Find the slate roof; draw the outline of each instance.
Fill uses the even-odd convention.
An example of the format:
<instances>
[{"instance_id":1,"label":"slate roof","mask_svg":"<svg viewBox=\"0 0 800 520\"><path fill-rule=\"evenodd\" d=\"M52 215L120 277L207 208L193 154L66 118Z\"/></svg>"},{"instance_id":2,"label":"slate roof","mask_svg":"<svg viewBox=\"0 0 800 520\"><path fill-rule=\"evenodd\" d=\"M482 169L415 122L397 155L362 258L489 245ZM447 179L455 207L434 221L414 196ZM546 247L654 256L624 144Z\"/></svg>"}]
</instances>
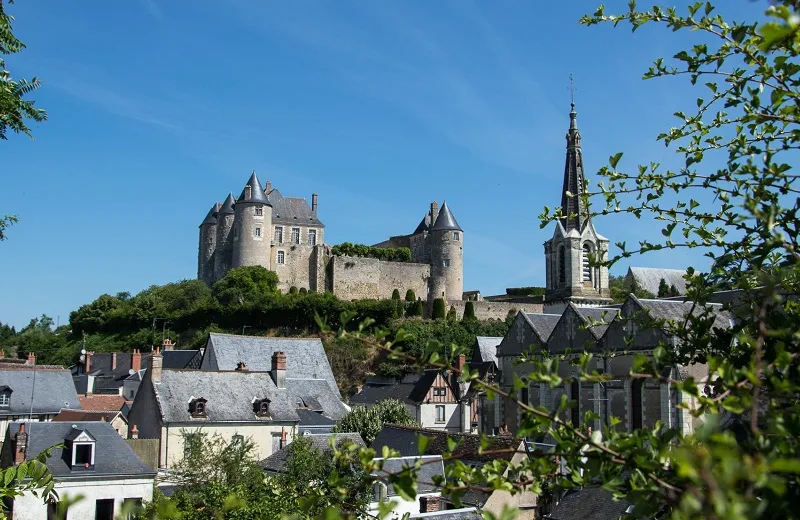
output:
<instances>
[{"instance_id":1,"label":"slate roof","mask_svg":"<svg viewBox=\"0 0 800 520\"><path fill-rule=\"evenodd\" d=\"M336 421L323 415L321 413L305 409L296 409L295 411L299 418L298 432L301 434L307 431L311 433L330 433L332 429L337 423Z\"/></svg>"},{"instance_id":2,"label":"slate roof","mask_svg":"<svg viewBox=\"0 0 800 520\"><path fill-rule=\"evenodd\" d=\"M588 329L597 339L601 338L607 329L610 323L616 316L619 310L618 308L608 307L581 307L575 306L576 313L584 320L585 327L591 323L602 322L600 324L589 327Z\"/></svg>"},{"instance_id":3,"label":"slate roof","mask_svg":"<svg viewBox=\"0 0 800 520\"><path fill-rule=\"evenodd\" d=\"M686 280L682 277L686 274L686 270L642 267L629 267L624 281L626 289L630 289L631 280L635 279L638 286L643 289L657 296L661 278L663 278L668 286L675 285L680 295L686 295Z\"/></svg>"},{"instance_id":4,"label":"slate roof","mask_svg":"<svg viewBox=\"0 0 800 520\"><path fill-rule=\"evenodd\" d=\"M269 373L265 372L240 371L171 370L163 369L160 383L154 383L155 390L162 416L165 422L195 422L199 425L209 422L226 421L259 423L272 421L289 422L298 422L299 418L296 412L288 390L276 388ZM193 419L189 410L189 401L201 397L207 399L206 407L207 419ZM270 399L270 419L263 419L256 416L253 407L253 399Z\"/></svg>"},{"instance_id":5,"label":"slate roof","mask_svg":"<svg viewBox=\"0 0 800 520\"><path fill-rule=\"evenodd\" d=\"M526 320L530 325L531 327L544 342L547 342L561 316L556 314L524 314Z\"/></svg>"},{"instance_id":6,"label":"slate roof","mask_svg":"<svg viewBox=\"0 0 800 520\"><path fill-rule=\"evenodd\" d=\"M705 309L699 307L695 307L693 302L687 301L664 300L656 299L642 299L631 295L631 298L648 311L650 316L656 320L673 320L677 323L682 323L690 312L694 315L699 315L703 313ZM714 315L714 326L723 330L731 327L731 322L733 315L729 312L722 309L722 304L707 304Z\"/></svg>"},{"instance_id":7,"label":"slate roof","mask_svg":"<svg viewBox=\"0 0 800 520\"><path fill-rule=\"evenodd\" d=\"M117 352L116 357L116 366L112 371L112 353L93 353L90 359L90 370L89 375L95 375L93 393L98 394L118 394L125 380L138 375L132 372L131 366L132 354L125 352ZM163 352L163 368L175 369L192 368L199 368L201 359L201 350L168 350ZM86 393L86 379L81 377L83 370L83 365L77 364L70 367L73 374L76 390L80 393ZM148 365L151 353L141 353L141 369L145 370ZM136 376L131 379L136 380Z\"/></svg>"},{"instance_id":8,"label":"slate roof","mask_svg":"<svg viewBox=\"0 0 800 520\"><path fill-rule=\"evenodd\" d=\"M273 208L272 220L274 224L314 226L313 227L325 228L324 225L313 212L307 201L303 198L285 197L276 189L272 189L267 195L269 202Z\"/></svg>"},{"instance_id":9,"label":"slate roof","mask_svg":"<svg viewBox=\"0 0 800 520\"><path fill-rule=\"evenodd\" d=\"M340 420L349 411L340 398L338 392L335 393L331 390L329 382L323 379L296 379L287 377L286 382L286 389L293 397L296 408L306 408L316 412L321 412L331 419L336 420Z\"/></svg>"},{"instance_id":10,"label":"slate roof","mask_svg":"<svg viewBox=\"0 0 800 520\"><path fill-rule=\"evenodd\" d=\"M268 205L270 204L254 170L250 177L236 203L259 203ZM245 194L246 196L247 187L250 187L250 198L246 199Z\"/></svg>"},{"instance_id":11,"label":"slate roof","mask_svg":"<svg viewBox=\"0 0 800 520\"><path fill-rule=\"evenodd\" d=\"M429 230L431 226L431 215L428 211L412 234L414 235L425 232Z\"/></svg>"},{"instance_id":12,"label":"slate roof","mask_svg":"<svg viewBox=\"0 0 800 520\"><path fill-rule=\"evenodd\" d=\"M359 392L352 396L349 400L350 404L359 405L369 405L376 404L386 399L393 398L409 404L413 404L409 397L416 384L416 380L413 382L403 382L390 385L372 386L366 386Z\"/></svg>"},{"instance_id":13,"label":"slate roof","mask_svg":"<svg viewBox=\"0 0 800 520\"><path fill-rule=\"evenodd\" d=\"M78 396L80 405L83 410L98 411L121 411L122 409L128 402L122 395L106 395L92 394L88 395L82 394Z\"/></svg>"},{"instance_id":14,"label":"slate roof","mask_svg":"<svg viewBox=\"0 0 800 520\"><path fill-rule=\"evenodd\" d=\"M115 476L121 478L153 478L156 472L139 459L131 448L108 422L25 422L25 429L28 434L28 448L26 452L26 460L30 460L46 449L63 442L70 436L74 437L77 430L73 429L73 424L79 430L84 430L95 439L95 470L71 470L67 462L70 452L66 449L53 449L53 456L47 459L47 465L55 477L62 479L71 477L76 478L95 479L101 476ZM12 439L19 430L19 422L9 423L6 439ZM3 450L3 460L11 452L11 442L5 442Z\"/></svg>"},{"instance_id":15,"label":"slate roof","mask_svg":"<svg viewBox=\"0 0 800 520\"><path fill-rule=\"evenodd\" d=\"M435 222L431 228L431 231L448 230L455 230L462 231L461 227L460 227L448 206L446 202L444 202L439 212Z\"/></svg>"},{"instance_id":16,"label":"slate roof","mask_svg":"<svg viewBox=\"0 0 800 520\"><path fill-rule=\"evenodd\" d=\"M311 449L316 450L321 453L331 452L331 439L334 439L334 443L338 446L344 443L350 442L362 447L366 447L365 443L358 433L327 433L323 434L307 434L297 438L308 439L311 443ZM265 471L281 473L285 470L285 464L291 456L294 443L291 443L260 462Z\"/></svg>"},{"instance_id":17,"label":"slate roof","mask_svg":"<svg viewBox=\"0 0 800 520\"><path fill-rule=\"evenodd\" d=\"M473 507L468 508L464 508L444 510L427 513L418 513L410 515L409 518L431 518L437 520L478 520L482 518L481 514Z\"/></svg>"},{"instance_id":18,"label":"slate roof","mask_svg":"<svg viewBox=\"0 0 800 520\"><path fill-rule=\"evenodd\" d=\"M472 362L484 362L482 363L492 362L496 365L498 365L497 358L497 347L502 341L504 337L493 337L477 336L477 348L473 354Z\"/></svg>"},{"instance_id":19,"label":"slate roof","mask_svg":"<svg viewBox=\"0 0 800 520\"><path fill-rule=\"evenodd\" d=\"M79 409L81 406L69 371L62 368L56 369L50 368L44 369L30 365L22 365L18 367L11 365L4 365L0 370L0 385L11 389L10 403L8 407L0 407L0 416L29 414L32 410L36 414L57 414L62 408Z\"/></svg>"},{"instance_id":20,"label":"slate roof","mask_svg":"<svg viewBox=\"0 0 800 520\"><path fill-rule=\"evenodd\" d=\"M222 204L217 214L218 215L234 215L234 205L236 200L231 192L228 195Z\"/></svg>"},{"instance_id":21,"label":"slate roof","mask_svg":"<svg viewBox=\"0 0 800 520\"><path fill-rule=\"evenodd\" d=\"M511 436L499 436L489 437L490 442L488 450L511 450L506 453L480 454L480 435L464 433L449 433L445 431L408 426L387 424L377 435L371 446L379 454L384 445L399 452L401 456L411 457L419 455L418 442L420 434L431 439L425 451L424 455L443 455L447 450L447 438L455 439L460 442L454 453L457 459L478 462L487 462L493 460L511 460L520 446L521 441Z\"/></svg>"},{"instance_id":22,"label":"slate roof","mask_svg":"<svg viewBox=\"0 0 800 520\"><path fill-rule=\"evenodd\" d=\"M200 226L207 225L217 225L217 220L216 216L220 209L220 203L215 203L212 207Z\"/></svg>"},{"instance_id":23,"label":"slate roof","mask_svg":"<svg viewBox=\"0 0 800 520\"><path fill-rule=\"evenodd\" d=\"M423 463L416 473L417 477L417 493L427 493L439 491L440 487L434 484L434 477L438 475L444 478L444 465L441 456L436 455L432 456L416 456L390 458L386 459L380 458L375 458L374 460L383 462L382 470L373 474L377 480L384 482L387 486L387 497L397 496L392 484L388 482L388 474L398 474L409 468L413 468L419 459Z\"/></svg>"},{"instance_id":24,"label":"slate roof","mask_svg":"<svg viewBox=\"0 0 800 520\"><path fill-rule=\"evenodd\" d=\"M547 520L617 520L631 504L623 501L614 501L611 493L601 488L585 488L575 491L569 491L558 504L551 506L550 514L543 516Z\"/></svg>"}]
</instances>

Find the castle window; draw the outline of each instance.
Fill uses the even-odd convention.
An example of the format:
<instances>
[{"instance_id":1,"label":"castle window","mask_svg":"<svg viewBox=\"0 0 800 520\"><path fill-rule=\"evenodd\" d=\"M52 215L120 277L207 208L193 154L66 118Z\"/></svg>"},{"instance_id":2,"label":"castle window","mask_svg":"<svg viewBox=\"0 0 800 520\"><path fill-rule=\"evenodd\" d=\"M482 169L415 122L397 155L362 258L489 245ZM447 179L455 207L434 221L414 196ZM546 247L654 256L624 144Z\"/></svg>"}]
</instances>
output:
<instances>
[{"instance_id":1,"label":"castle window","mask_svg":"<svg viewBox=\"0 0 800 520\"><path fill-rule=\"evenodd\" d=\"M274 239L276 243L282 243L283 241L283 227L278 225L275 229L274 235Z\"/></svg>"},{"instance_id":2,"label":"castle window","mask_svg":"<svg viewBox=\"0 0 800 520\"><path fill-rule=\"evenodd\" d=\"M292 243L296 244L300 244L300 228L296 227L292 228L292 234L291 239Z\"/></svg>"},{"instance_id":3,"label":"castle window","mask_svg":"<svg viewBox=\"0 0 800 520\"><path fill-rule=\"evenodd\" d=\"M443 259L443 267L450 267L450 259Z\"/></svg>"},{"instance_id":4,"label":"castle window","mask_svg":"<svg viewBox=\"0 0 800 520\"><path fill-rule=\"evenodd\" d=\"M256 227L254 231L256 237L261 237L261 229L260 227Z\"/></svg>"},{"instance_id":5,"label":"castle window","mask_svg":"<svg viewBox=\"0 0 800 520\"><path fill-rule=\"evenodd\" d=\"M254 212L255 216L263 216L263 208L261 207L256 207L255 209L254 207Z\"/></svg>"},{"instance_id":6,"label":"castle window","mask_svg":"<svg viewBox=\"0 0 800 520\"><path fill-rule=\"evenodd\" d=\"M206 406L207 400L204 398L197 398L190 401L189 405L189 410L192 416L193 417L202 418L207 417L207 411Z\"/></svg>"},{"instance_id":7,"label":"castle window","mask_svg":"<svg viewBox=\"0 0 800 520\"><path fill-rule=\"evenodd\" d=\"M313 246L316 245L317 241L317 231L314 229L309 229L308 234L308 244Z\"/></svg>"},{"instance_id":8,"label":"castle window","mask_svg":"<svg viewBox=\"0 0 800 520\"><path fill-rule=\"evenodd\" d=\"M591 248L589 244L584 244L582 252L582 280L585 282L592 282L592 269L589 262L591 253Z\"/></svg>"},{"instance_id":9,"label":"castle window","mask_svg":"<svg viewBox=\"0 0 800 520\"><path fill-rule=\"evenodd\" d=\"M566 283L566 266L565 253L564 246L560 246L558 254L558 278L560 283Z\"/></svg>"},{"instance_id":10,"label":"castle window","mask_svg":"<svg viewBox=\"0 0 800 520\"><path fill-rule=\"evenodd\" d=\"M284 251L278 251L277 254L277 264L284 264L285 262L285 255Z\"/></svg>"},{"instance_id":11,"label":"castle window","mask_svg":"<svg viewBox=\"0 0 800 520\"><path fill-rule=\"evenodd\" d=\"M453 232L453 240L456 241L460 241L460 233L456 231L457 232Z\"/></svg>"}]
</instances>

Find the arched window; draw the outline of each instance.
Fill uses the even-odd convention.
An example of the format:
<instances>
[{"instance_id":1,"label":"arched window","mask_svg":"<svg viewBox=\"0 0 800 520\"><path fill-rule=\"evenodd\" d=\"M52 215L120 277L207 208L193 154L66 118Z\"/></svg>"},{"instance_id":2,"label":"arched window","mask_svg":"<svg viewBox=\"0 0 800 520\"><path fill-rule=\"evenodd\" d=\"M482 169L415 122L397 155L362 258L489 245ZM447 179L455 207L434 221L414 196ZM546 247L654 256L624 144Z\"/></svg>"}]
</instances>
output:
<instances>
[{"instance_id":1,"label":"arched window","mask_svg":"<svg viewBox=\"0 0 800 520\"><path fill-rule=\"evenodd\" d=\"M592 253L591 246L587 243L583 245L582 254L582 280L585 282L592 282L592 268L589 261Z\"/></svg>"},{"instance_id":2,"label":"arched window","mask_svg":"<svg viewBox=\"0 0 800 520\"><path fill-rule=\"evenodd\" d=\"M566 283L566 269L565 250L563 245L559 247L558 256L558 279L561 284Z\"/></svg>"}]
</instances>

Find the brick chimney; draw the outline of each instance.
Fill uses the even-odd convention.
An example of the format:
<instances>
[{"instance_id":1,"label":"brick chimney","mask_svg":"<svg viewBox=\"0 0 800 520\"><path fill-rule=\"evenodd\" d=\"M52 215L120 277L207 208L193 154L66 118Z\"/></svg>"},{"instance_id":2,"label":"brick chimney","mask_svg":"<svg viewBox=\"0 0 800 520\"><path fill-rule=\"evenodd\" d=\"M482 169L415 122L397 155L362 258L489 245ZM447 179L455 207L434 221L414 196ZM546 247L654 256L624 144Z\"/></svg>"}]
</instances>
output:
<instances>
[{"instance_id":1,"label":"brick chimney","mask_svg":"<svg viewBox=\"0 0 800 520\"><path fill-rule=\"evenodd\" d=\"M431 225L432 227L435 222L438 215L438 203L437 201L433 201L430 207Z\"/></svg>"},{"instance_id":2,"label":"brick chimney","mask_svg":"<svg viewBox=\"0 0 800 520\"><path fill-rule=\"evenodd\" d=\"M420 513L428 513L435 512L439 511L439 501L440 501L438 496L423 496L419 498L420 502Z\"/></svg>"},{"instance_id":3,"label":"brick chimney","mask_svg":"<svg viewBox=\"0 0 800 520\"><path fill-rule=\"evenodd\" d=\"M136 424L134 424L131 429L130 431L130 435L131 439L138 439L139 437L139 432L138 428Z\"/></svg>"},{"instance_id":4,"label":"brick chimney","mask_svg":"<svg viewBox=\"0 0 800 520\"><path fill-rule=\"evenodd\" d=\"M272 189L271 181L267 180L269 181L266 181L265 194L266 192L267 196Z\"/></svg>"},{"instance_id":5,"label":"brick chimney","mask_svg":"<svg viewBox=\"0 0 800 520\"><path fill-rule=\"evenodd\" d=\"M282 449L287 446L287 434L286 430L282 426L279 448Z\"/></svg>"},{"instance_id":6,"label":"brick chimney","mask_svg":"<svg viewBox=\"0 0 800 520\"><path fill-rule=\"evenodd\" d=\"M283 352L275 352L272 357L272 363L271 374L274 382L277 388L281 389L285 388L286 372L286 354Z\"/></svg>"},{"instance_id":7,"label":"brick chimney","mask_svg":"<svg viewBox=\"0 0 800 520\"><path fill-rule=\"evenodd\" d=\"M455 367L458 372L460 373L464 369L466 362L466 358L465 354L460 354L457 358Z\"/></svg>"},{"instance_id":8,"label":"brick chimney","mask_svg":"<svg viewBox=\"0 0 800 520\"><path fill-rule=\"evenodd\" d=\"M314 193L312 193L312 202L311 209L313 214L317 216L318 202L318 194Z\"/></svg>"},{"instance_id":9,"label":"brick chimney","mask_svg":"<svg viewBox=\"0 0 800 520\"><path fill-rule=\"evenodd\" d=\"M117 354L116 352L112 352L111 355L111 369L112 371L116 369L117 363Z\"/></svg>"},{"instance_id":10,"label":"brick chimney","mask_svg":"<svg viewBox=\"0 0 800 520\"><path fill-rule=\"evenodd\" d=\"M139 349L134 349L131 355L131 369L135 371L141 370L141 354Z\"/></svg>"},{"instance_id":11,"label":"brick chimney","mask_svg":"<svg viewBox=\"0 0 800 520\"><path fill-rule=\"evenodd\" d=\"M35 365L36 363L36 357L34 353L29 351L26 363L28 365Z\"/></svg>"},{"instance_id":12,"label":"brick chimney","mask_svg":"<svg viewBox=\"0 0 800 520\"><path fill-rule=\"evenodd\" d=\"M94 353L92 352L87 351L85 355L84 368L84 373L88 374L91 370L91 358Z\"/></svg>"},{"instance_id":13,"label":"brick chimney","mask_svg":"<svg viewBox=\"0 0 800 520\"><path fill-rule=\"evenodd\" d=\"M160 383L161 381L163 362L163 356L160 351L159 347L155 347L152 354L149 359L148 370L147 372L150 378L153 383Z\"/></svg>"},{"instance_id":14,"label":"brick chimney","mask_svg":"<svg viewBox=\"0 0 800 520\"><path fill-rule=\"evenodd\" d=\"M28 435L25 431L25 424L22 423L17 434L14 437L15 441L14 442L14 463L18 465L24 462L28 441Z\"/></svg>"},{"instance_id":15,"label":"brick chimney","mask_svg":"<svg viewBox=\"0 0 800 520\"><path fill-rule=\"evenodd\" d=\"M166 352L167 351L172 351L174 348L174 343L168 338L167 338L163 340L162 347L162 351Z\"/></svg>"}]
</instances>

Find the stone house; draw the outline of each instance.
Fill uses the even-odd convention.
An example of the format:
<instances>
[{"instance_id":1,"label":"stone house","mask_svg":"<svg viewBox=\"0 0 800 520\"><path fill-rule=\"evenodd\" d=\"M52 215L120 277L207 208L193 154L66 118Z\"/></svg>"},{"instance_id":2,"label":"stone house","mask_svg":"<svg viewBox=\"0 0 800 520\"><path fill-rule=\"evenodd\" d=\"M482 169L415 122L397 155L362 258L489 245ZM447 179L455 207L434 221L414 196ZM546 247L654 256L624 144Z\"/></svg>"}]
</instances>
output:
<instances>
[{"instance_id":1,"label":"stone house","mask_svg":"<svg viewBox=\"0 0 800 520\"><path fill-rule=\"evenodd\" d=\"M53 456L47 459L46 463L54 478L56 494L51 496L48 501L29 493L13 498L9 518L13 520L36 520L55 517L59 501L83 497L69 506L67 518L94 518L98 520L113 520L124 508L152 500L155 471L145 465L108 422L13 422L8 427L0 456L0 466L7 468L32 459L46 449L61 444L65 447L52 450Z\"/></svg>"},{"instance_id":2,"label":"stone house","mask_svg":"<svg viewBox=\"0 0 800 520\"><path fill-rule=\"evenodd\" d=\"M225 371L215 370L164 369L161 365L163 357L157 349L151 357L147 372L128 416L130 437L159 440L159 468L168 469L183 458L192 447L191 442L199 442L198 432L221 436L225 440L250 438L254 442L257 458L266 458L292 440L296 434L299 421L292 395L286 384L286 355L280 352L273 354L272 371L251 371L241 364L238 370Z\"/></svg>"},{"instance_id":3,"label":"stone house","mask_svg":"<svg viewBox=\"0 0 800 520\"><path fill-rule=\"evenodd\" d=\"M26 419L34 421L51 421L63 408L74 409L81 408L69 371L59 366L10 363L0 363L0 436L4 436L9 423Z\"/></svg>"}]
</instances>

